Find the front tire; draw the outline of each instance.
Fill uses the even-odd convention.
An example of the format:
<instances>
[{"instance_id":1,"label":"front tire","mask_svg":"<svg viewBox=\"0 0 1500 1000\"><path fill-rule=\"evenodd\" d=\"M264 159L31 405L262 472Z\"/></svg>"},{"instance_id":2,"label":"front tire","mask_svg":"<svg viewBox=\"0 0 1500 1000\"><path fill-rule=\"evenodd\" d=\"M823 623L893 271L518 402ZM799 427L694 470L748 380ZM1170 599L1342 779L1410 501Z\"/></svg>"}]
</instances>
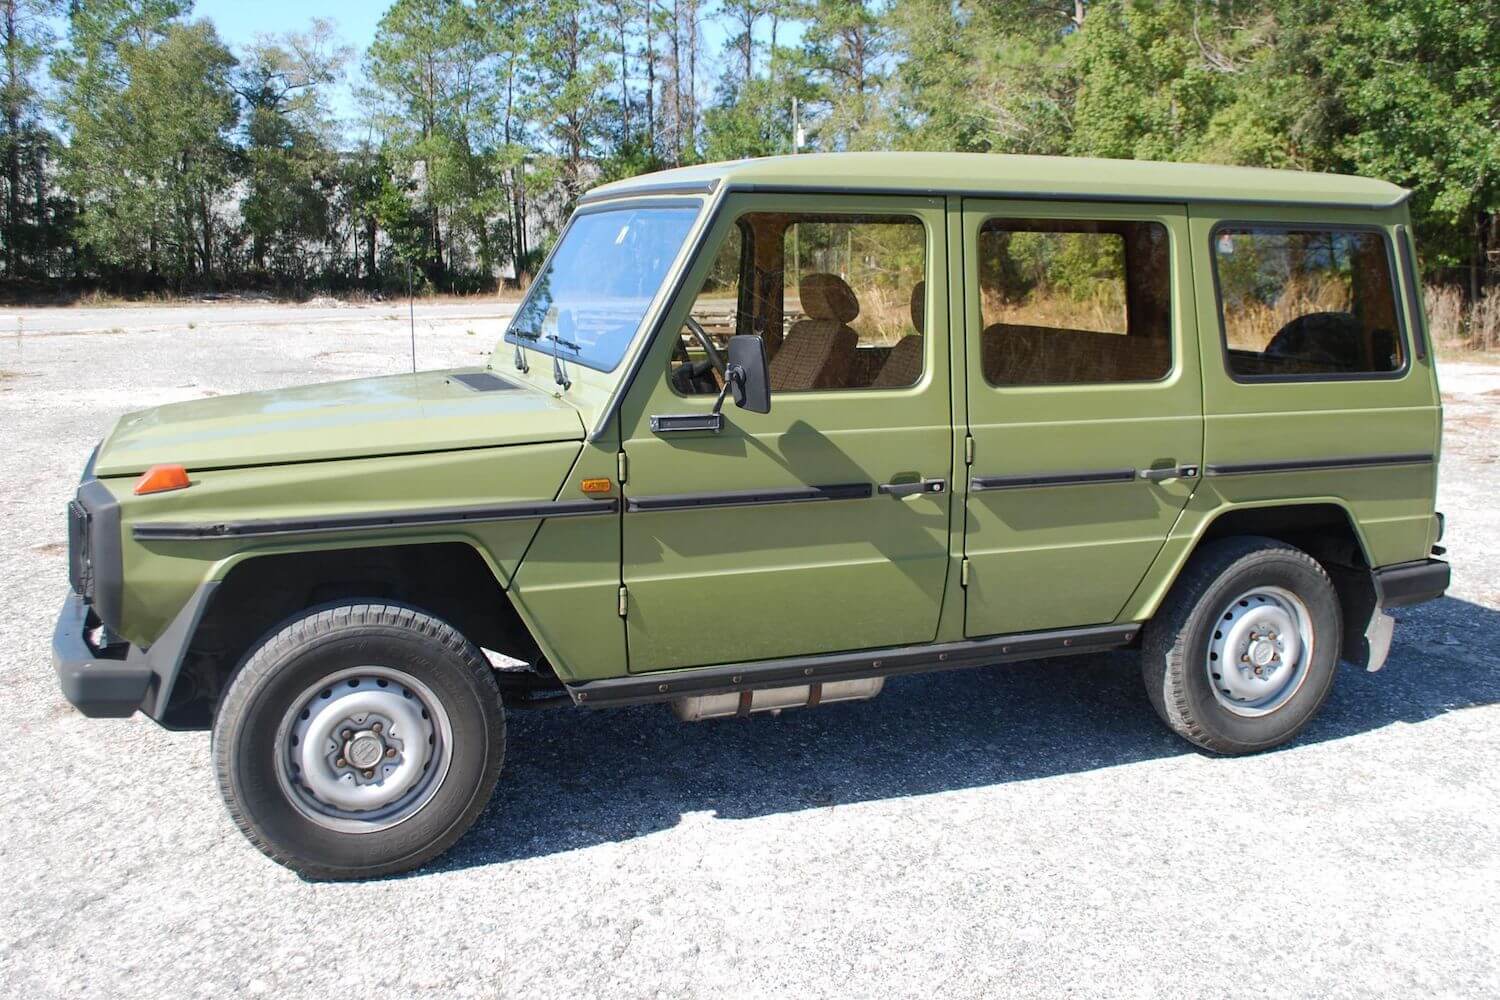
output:
<instances>
[{"instance_id":1,"label":"front tire","mask_svg":"<svg viewBox=\"0 0 1500 1000\"><path fill-rule=\"evenodd\" d=\"M1341 610L1335 589L1322 566L1305 552L1270 538L1242 537L1213 542L1191 558L1160 610L1142 632L1142 672L1151 703L1169 728L1197 746L1226 755L1254 753L1288 742L1311 720L1326 699L1336 674L1342 630Z\"/></svg>"},{"instance_id":2,"label":"front tire","mask_svg":"<svg viewBox=\"0 0 1500 1000\"><path fill-rule=\"evenodd\" d=\"M213 731L213 752L220 789L233 819L249 840L272 859L310 879L357 879L388 875L418 867L449 848L472 824L489 800L504 759L505 724L498 690L484 655L452 627L413 608L394 604L346 604L311 611L285 625L253 651L231 683L218 710Z\"/></svg>"}]
</instances>

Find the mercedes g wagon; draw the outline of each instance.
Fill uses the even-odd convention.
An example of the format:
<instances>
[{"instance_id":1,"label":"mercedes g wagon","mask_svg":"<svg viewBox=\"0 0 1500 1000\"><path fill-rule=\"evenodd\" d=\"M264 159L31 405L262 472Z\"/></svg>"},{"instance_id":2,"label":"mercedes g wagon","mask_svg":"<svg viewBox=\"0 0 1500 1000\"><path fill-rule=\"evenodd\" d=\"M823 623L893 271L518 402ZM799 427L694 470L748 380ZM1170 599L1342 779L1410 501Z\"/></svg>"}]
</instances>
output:
<instances>
[{"instance_id":1,"label":"mercedes g wagon","mask_svg":"<svg viewBox=\"0 0 1500 1000\"><path fill-rule=\"evenodd\" d=\"M261 851L310 878L359 878L415 868L456 842L489 800L502 767L506 709L667 703L686 721L874 698L890 675L1118 649L1137 650L1148 697L1168 727L1198 746L1224 755L1260 751L1292 739L1327 699L1340 659L1377 670L1391 643L1391 608L1441 596L1449 580L1434 501L1442 411L1420 298L1405 190L1355 177L1160 163L916 153L810 155L691 167L606 185L584 195L485 368L396 375L177 403L123 416L89 459L68 514L71 584L54 637L54 664L65 696L88 716L145 715L170 728L210 728L218 782L235 822Z\"/></svg>"}]
</instances>

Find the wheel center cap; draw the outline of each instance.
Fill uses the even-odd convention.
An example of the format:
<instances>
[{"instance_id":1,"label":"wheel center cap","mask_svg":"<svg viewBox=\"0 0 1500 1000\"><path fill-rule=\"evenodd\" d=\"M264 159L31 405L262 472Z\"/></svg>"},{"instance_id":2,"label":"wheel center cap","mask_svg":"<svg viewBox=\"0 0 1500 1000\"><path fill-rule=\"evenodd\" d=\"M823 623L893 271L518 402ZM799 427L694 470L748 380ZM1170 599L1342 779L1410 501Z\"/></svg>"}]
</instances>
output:
<instances>
[{"instance_id":1,"label":"wheel center cap","mask_svg":"<svg viewBox=\"0 0 1500 1000\"><path fill-rule=\"evenodd\" d=\"M384 743L378 735L368 731L363 731L356 734L346 747L345 757L353 767L360 769L370 769L381 760L385 750Z\"/></svg>"},{"instance_id":2,"label":"wheel center cap","mask_svg":"<svg viewBox=\"0 0 1500 1000\"><path fill-rule=\"evenodd\" d=\"M1258 639L1252 643L1249 652L1251 662L1258 667L1265 667L1271 664L1277 649L1272 641L1264 639Z\"/></svg>"}]
</instances>

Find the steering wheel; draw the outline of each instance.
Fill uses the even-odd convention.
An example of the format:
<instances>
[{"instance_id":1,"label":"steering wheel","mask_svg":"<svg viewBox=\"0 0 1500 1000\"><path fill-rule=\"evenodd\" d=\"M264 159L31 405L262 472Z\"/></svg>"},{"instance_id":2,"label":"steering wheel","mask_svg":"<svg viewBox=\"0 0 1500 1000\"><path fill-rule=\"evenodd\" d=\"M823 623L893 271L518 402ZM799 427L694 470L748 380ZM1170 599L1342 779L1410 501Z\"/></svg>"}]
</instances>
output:
<instances>
[{"instance_id":1,"label":"steering wheel","mask_svg":"<svg viewBox=\"0 0 1500 1000\"><path fill-rule=\"evenodd\" d=\"M713 369L719 372L721 376L725 373L726 367L724 358L710 337L698 322L690 316L685 319L685 323L703 348Z\"/></svg>"}]
</instances>

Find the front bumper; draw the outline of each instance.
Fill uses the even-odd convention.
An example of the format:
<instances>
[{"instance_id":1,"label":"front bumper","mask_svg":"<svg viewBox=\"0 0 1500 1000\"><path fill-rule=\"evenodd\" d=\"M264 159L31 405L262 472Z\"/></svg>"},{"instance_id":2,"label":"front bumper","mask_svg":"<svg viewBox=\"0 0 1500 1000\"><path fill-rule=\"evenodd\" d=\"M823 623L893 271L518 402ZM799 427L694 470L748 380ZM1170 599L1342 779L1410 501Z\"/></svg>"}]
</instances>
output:
<instances>
[{"instance_id":1,"label":"front bumper","mask_svg":"<svg viewBox=\"0 0 1500 1000\"><path fill-rule=\"evenodd\" d=\"M110 657L92 647L87 640L89 625L89 608L80 595L71 592L64 603L53 635L53 665L64 696L86 716L100 718L121 718L130 716L141 706L147 695L154 675L147 657L134 647L128 647L124 657Z\"/></svg>"},{"instance_id":2,"label":"front bumper","mask_svg":"<svg viewBox=\"0 0 1500 1000\"><path fill-rule=\"evenodd\" d=\"M69 593L63 605L53 636L53 662L63 694L82 713L91 717L128 717L138 709L159 722L164 716L195 632L219 584L210 581L200 586L158 639L147 648L121 643L99 650L88 641L89 632L99 624L88 603L77 592Z\"/></svg>"}]
</instances>

